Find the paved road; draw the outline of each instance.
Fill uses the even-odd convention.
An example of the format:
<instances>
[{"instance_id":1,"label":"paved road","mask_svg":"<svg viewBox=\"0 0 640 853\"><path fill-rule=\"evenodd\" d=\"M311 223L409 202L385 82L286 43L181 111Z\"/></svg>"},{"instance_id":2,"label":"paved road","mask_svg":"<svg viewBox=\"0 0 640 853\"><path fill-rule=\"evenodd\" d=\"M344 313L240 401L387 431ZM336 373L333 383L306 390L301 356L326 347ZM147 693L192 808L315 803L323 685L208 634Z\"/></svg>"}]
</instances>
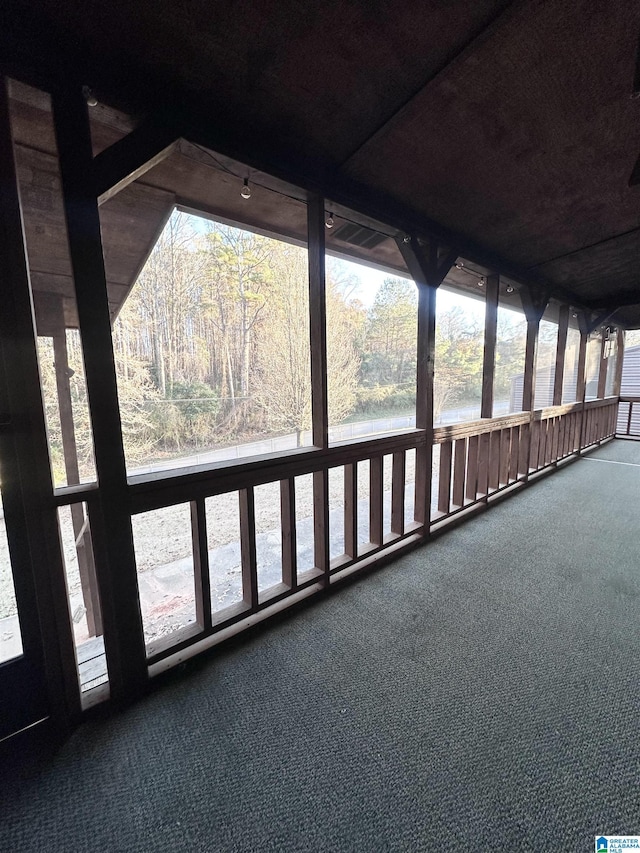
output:
<instances>
[{"instance_id":1,"label":"paved road","mask_svg":"<svg viewBox=\"0 0 640 853\"><path fill-rule=\"evenodd\" d=\"M130 475L142 474L160 470L169 470L221 461L226 461L258 455L295 449L297 445L295 433L284 436L217 449L136 468L129 471ZM401 416L397 417L376 419L344 424L329 429L329 441L341 441L405 429L415 428L415 416ZM436 425L462 422L479 418L479 406L444 410ZM495 404L495 415L499 416L508 413L508 401ZM311 433L305 432L302 436L303 446L311 444Z\"/></svg>"}]
</instances>

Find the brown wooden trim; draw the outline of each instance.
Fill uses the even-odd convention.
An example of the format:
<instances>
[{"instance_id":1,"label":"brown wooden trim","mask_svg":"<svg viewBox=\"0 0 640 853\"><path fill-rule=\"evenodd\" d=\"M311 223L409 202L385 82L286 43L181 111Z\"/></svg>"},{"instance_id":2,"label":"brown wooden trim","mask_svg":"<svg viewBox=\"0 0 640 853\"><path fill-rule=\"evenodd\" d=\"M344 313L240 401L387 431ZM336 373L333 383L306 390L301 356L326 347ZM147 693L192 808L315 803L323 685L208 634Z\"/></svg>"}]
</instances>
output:
<instances>
[{"instance_id":1,"label":"brown wooden trim","mask_svg":"<svg viewBox=\"0 0 640 853\"><path fill-rule=\"evenodd\" d=\"M112 698L118 701L130 701L142 691L147 681L147 669L139 599L118 399L109 310L97 200L91 181L93 159L87 107L79 86L75 91L55 94L52 99L54 124L59 157L64 211L80 328L83 339L91 342L83 351L87 391L94 441L94 453L105 536L102 551L96 550L96 566L102 602L105 646L109 671Z\"/></svg>"},{"instance_id":2,"label":"brown wooden trim","mask_svg":"<svg viewBox=\"0 0 640 853\"><path fill-rule=\"evenodd\" d=\"M576 390L576 400L580 402L584 402L586 383L586 358L588 339L588 334L583 326L582 313L579 314L580 324L580 341L578 355L577 377Z\"/></svg>"},{"instance_id":3,"label":"brown wooden trim","mask_svg":"<svg viewBox=\"0 0 640 853\"><path fill-rule=\"evenodd\" d=\"M201 629L208 630L212 624L210 579L206 513L204 499L190 501L194 574L194 583L196 614L196 620Z\"/></svg>"},{"instance_id":4,"label":"brown wooden trim","mask_svg":"<svg viewBox=\"0 0 640 853\"><path fill-rule=\"evenodd\" d=\"M295 589L297 585L297 544L295 498L295 480L292 476L280 481L281 523L282 565L282 572L283 582L291 589Z\"/></svg>"},{"instance_id":5,"label":"brown wooden trim","mask_svg":"<svg viewBox=\"0 0 640 853\"><path fill-rule=\"evenodd\" d=\"M326 323L325 240L325 203L322 197L312 195L307 204L308 220L308 259L309 281L310 341L312 412L312 440L315 447L328 448L328 401Z\"/></svg>"},{"instance_id":6,"label":"brown wooden trim","mask_svg":"<svg viewBox=\"0 0 640 853\"><path fill-rule=\"evenodd\" d=\"M383 544L383 456L376 456L370 460L369 467L369 478L370 482L369 497L369 540L372 544L379 545Z\"/></svg>"},{"instance_id":7,"label":"brown wooden trim","mask_svg":"<svg viewBox=\"0 0 640 853\"><path fill-rule=\"evenodd\" d=\"M437 506L438 512L447 514L450 510L451 502L451 482L452 454L453 446L451 440L440 444L438 502Z\"/></svg>"},{"instance_id":8,"label":"brown wooden trim","mask_svg":"<svg viewBox=\"0 0 640 853\"><path fill-rule=\"evenodd\" d=\"M605 358L605 338L603 333L601 336L600 357L597 390L597 395L599 399L605 398L607 373L608 359Z\"/></svg>"},{"instance_id":9,"label":"brown wooden trim","mask_svg":"<svg viewBox=\"0 0 640 853\"><path fill-rule=\"evenodd\" d=\"M494 274L487 277L486 288L485 330L484 337L482 388L481 409L481 418L493 418L493 397L497 327L498 304L500 279L499 275Z\"/></svg>"},{"instance_id":10,"label":"brown wooden trim","mask_svg":"<svg viewBox=\"0 0 640 853\"><path fill-rule=\"evenodd\" d=\"M93 160L93 188L99 204L103 204L131 183L139 178L174 152L178 144L178 135L175 130L146 121L128 134L98 154Z\"/></svg>"},{"instance_id":11,"label":"brown wooden trim","mask_svg":"<svg viewBox=\"0 0 640 853\"><path fill-rule=\"evenodd\" d=\"M468 501L475 501L477 496L478 486L478 465L479 443L479 436L476 434L468 437L468 461L467 468L466 497Z\"/></svg>"},{"instance_id":12,"label":"brown wooden trim","mask_svg":"<svg viewBox=\"0 0 640 853\"><path fill-rule=\"evenodd\" d=\"M558 331L556 354L556 363L554 379L553 406L561 405L562 401L562 396L564 375L564 371L569 320L570 306L564 303L560 308L559 314Z\"/></svg>"},{"instance_id":13,"label":"brown wooden trim","mask_svg":"<svg viewBox=\"0 0 640 853\"><path fill-rule=\"evenodd\" d=\"M625 343L625 334L623 329L619 328L617 330L617 356L613 387L612 392L614 396L619 396L621 390Z\"/></svg>"},{"instance_id":14,"label":"brown wooden trim","mask_svg":"<svg viewBox=\"0 0 640 853\"><path fill-rule=\"evenodd\" d=\"M239 510L243 595L243 601L252 611L258 608L258 587L255 518L255 499L253 486L239 490Z\"/></svg>"},{"instance_id":15,"label":"brown wooden trim","mask_svg":"<svg viewBox=\"0 0 640 853\"><path fill-rule=\"evenodd\" d=\"M358 538L358 499L357 476L357 462L344 465L344 523L345 553L354 560L357 556Z\"/></svg>"},{"instance_id":16,"label":"brown wooden trim","mask_svg":"<svg viewBox=\"0 0 640 853\"><path fill-rule=\"evenodd\" d=\"M509 484L509 471L512 433L511 429L505 429L500 432L500 447L499 449L500 455L498 477L498 487Z\"/></svg>"},{"instance_id":17,"label":"brown wooden trim","mask_svg":"<svg viewBox=\"0 0 640 853\"><path fill-rule=\"evenodd\" d=\"M46 686L48 706L45 711L62 727L80 714L80 694L56 510L48 503L53 491L51 476L45 417L40 387L29 272L23 228L21 203L12 138L7 80L0 76L0 267L2 271L3 303L0 319L2 330L2 421L10 426L0 431L4 509L11 554L21 554L22 571L14 573L14 584L20 615L24 654L29 667Z\"/></svg>"},{"instance_id":18,"label":"brown wooden trim","mask_svg":"<svg viewBox=\"0 0 640 853\"><path fill-rule=\"evenodd\" d=\"M528 411L484 420L468 421L464 423L441 426L434 429L434 443L440 443L490 432L530 422L531 415Z\"/></svg>"},{"instance_id":19,"label":"brown wooden trim","mask_svg":"<svg viewBox=\"0 0 640 853\"><path fill-rule=\"evenodd\" d=\"M535 376L537 345L539 328L539 320L527 320L527 328L523 386L523 394L522 407L524 411L530 411L534 409L535 387Z\"/></svg>"},{"instance_id":20,"label":"brown wooden trim","mask_svg":"<svg viewBox=\"0 0 640 853\"><path fill-rule=\"evenodd\" d=\"M328 496L328 470L324 469L313 473L314 536L314 559L315 567L323 573L323 583L328 586L330 579L329 517Z\"/></svg>"},{"instance_id":21,"label":"brown wooden trim","mask_svg":"<svg viewBox=\"0 0 640 853\"><path fill-rule=\"evenodd\" d=\"M452 499L455 506L463 506L465 498L465 481L467 448L467 439L463 438L455 441L454 464L453 491Z\"/></svg>"},{"instance_id":22,"label":"brown wooden trim","mask_svg":"<svg viewBox=\"0 0 640 853\"><path fill-rule=\"evenodd\" d=\"M483 433L479 437L478 456L477 496L485 496L488 494L489 474L490 444L490 433Z\"/></svg>"},{"instance_id":23,"label":"brown wooden trim","mask_svg":"<svg viewBox=\"0 0 640 853\"><path fill-rule=\"evenodd\" d=\"M391 507L391 532L400 535L404 534L405 496L406 462L406 453L403 451L393 453L392 462L392 484Z\"/></svg>"}]
</instances>

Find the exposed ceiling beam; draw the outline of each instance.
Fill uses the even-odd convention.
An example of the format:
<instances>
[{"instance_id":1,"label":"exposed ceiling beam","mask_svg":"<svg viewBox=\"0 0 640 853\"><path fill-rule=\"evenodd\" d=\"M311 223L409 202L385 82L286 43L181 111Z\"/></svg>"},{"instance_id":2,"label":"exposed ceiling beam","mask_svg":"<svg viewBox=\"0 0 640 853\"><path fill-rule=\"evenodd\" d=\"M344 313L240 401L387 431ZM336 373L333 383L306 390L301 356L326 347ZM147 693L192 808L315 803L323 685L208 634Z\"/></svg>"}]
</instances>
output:
<instances>
[{"instance_id":1,"label":"exposed ceiling beam","mask_svg":"<svg viewBox=\"0 0 640 853\"><path fill-rule=\"evenodd\" d=\"M502 8L494 17L474 32L462 48L448 57L440 67L425 80L389 115L380 123L376 129L354 147L341 163L340 168L343 167L381 134L390 128L395 122L399 121L415 99L430 86L437 82L441 82L462 63L478 50L504 26L520 13L524 11L530 12L533 5L532 0L513 0L507 6Z\"/></svg>"},{"instance_id":2,"label":"exposed ceiling beam","mask_svg":"<svg viewBox=\"0 0 640 853\"><path fill-rule=\"evenodd\" d=\"M176 149L178 136L172 127L145 122L137 128L97 155L93 160L94 172L94 187L100 205L104 203L167 157Z\"/></svg>"},{"instance_id":3,"label":"exposed ceiling beam","mask_svg":"<svg viewBox=\"0 0 640 853\"><path fill-rule=\"evenodd\" d=\"M530 270L535 270L546 265L581 253L593 248L596 248L608 243L636 233L640 233L640 227L638 227L603 239L594 243L589 244L554 257L539 262L526 268Z\"/></svg>"}]
</instances>

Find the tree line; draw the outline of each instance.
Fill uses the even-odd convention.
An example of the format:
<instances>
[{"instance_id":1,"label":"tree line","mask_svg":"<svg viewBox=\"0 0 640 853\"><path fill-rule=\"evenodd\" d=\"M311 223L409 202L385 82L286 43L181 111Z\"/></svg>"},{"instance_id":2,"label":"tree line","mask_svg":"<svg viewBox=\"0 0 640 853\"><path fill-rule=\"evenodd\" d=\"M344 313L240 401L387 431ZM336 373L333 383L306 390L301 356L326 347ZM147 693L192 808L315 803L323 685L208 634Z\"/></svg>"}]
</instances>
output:
<instances>
[{"instance_id":1,"label":"tree line","mask_svg":"<svg viewBox=\"0 0 640 853\"><path fill-rule=\"evenodd\" d=\"M300 438L311 426L311 391L307 254L306 249L215 222L195 226L191 216L173 213L112 326L124 440L129 465L217 445L240 443L259 436L294 433ZM358 281L346 263L327 258L326 292L329 423L415 412L417 312L417 289L411 280L388 277L367 306L362 302ZM449 405L471 405L481 398L483 328L460 306L439 313L436 336L436 410ZM78 333L68 332L70 366L76 371L72 386L77 439L81 461L91 457ZM524 351L523 325L509 321L500 330L496 371L496 393L507 391L517 354ZM47 374L46 343L41 342L45 399L54 400L54 377ZM52 446L59 444L55 417L49 417Z\"/></svg>"}]
</instances>

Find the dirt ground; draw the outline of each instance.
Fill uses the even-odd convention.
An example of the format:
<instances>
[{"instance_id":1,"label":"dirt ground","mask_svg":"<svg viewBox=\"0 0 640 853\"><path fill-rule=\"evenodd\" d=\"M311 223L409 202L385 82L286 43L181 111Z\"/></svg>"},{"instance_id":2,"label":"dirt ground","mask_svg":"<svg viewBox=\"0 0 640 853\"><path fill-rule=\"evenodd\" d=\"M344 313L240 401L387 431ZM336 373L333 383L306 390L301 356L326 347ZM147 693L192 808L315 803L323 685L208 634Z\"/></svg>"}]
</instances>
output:
<instances>
[{"instance_id":1,"label":"dirt ground","mask_svg":"<svg viewBox=\"0 0 640 853\"><path fill-rule=\"evenodd\" d=\"M138 515L133 518L134 541L138 571L143 572L192 556L190 513L189 504L181 504ZM232 492L206 499L207 535L208 546L211 550L239 540L239 523L238 492ZM62 508L60 512L60 528L67 574L67 583L72 611L81 620L82 601L74 539L69 508ZM256 534L280 530L280 500L279 481L255 487ZM0 523L0 618L15 615L16 611L4 519ZM299 521L313 516L312 474L295 478L296 515ZM344 502L343 467L329 471L329 494L330 510L340 507ZM369 462L358 464L358 493L360 501L369 497ZM384 478L385 500L390 501L391 479L391 455L384 459ZM406 457L406 483L414 482L415 451L408 451Z\"/></svg>"}]
</instances>

